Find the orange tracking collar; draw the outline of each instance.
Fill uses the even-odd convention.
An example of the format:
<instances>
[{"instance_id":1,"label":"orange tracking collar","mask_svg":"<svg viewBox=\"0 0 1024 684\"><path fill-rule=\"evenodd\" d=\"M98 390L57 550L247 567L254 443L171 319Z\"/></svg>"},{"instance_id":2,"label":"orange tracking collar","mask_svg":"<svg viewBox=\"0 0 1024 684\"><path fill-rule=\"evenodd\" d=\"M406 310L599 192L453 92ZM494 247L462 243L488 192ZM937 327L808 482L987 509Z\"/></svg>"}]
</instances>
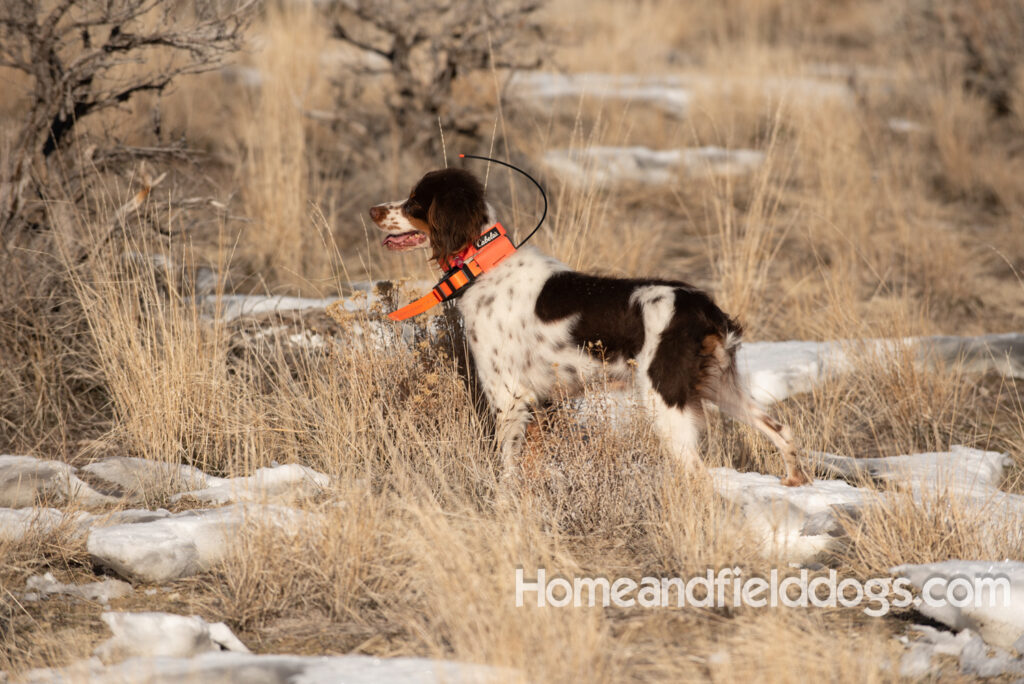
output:
<instances>
[{"instance_id":1,"label":"orange tracking collar","mask_svg":"<svg viewBox=\"0 0 1024 684\"><path fill-rule=\"evenodd\" d=\"M466 248L452 257L438 259L438 266L445 272L443 277L429 293L415 301L389 314L389 318L396 321L402 321L424 312L441 302L449 300L459 295L480 275L492 269L517 250L500 223L496 223Z\"/></svg>"}]
</instances>

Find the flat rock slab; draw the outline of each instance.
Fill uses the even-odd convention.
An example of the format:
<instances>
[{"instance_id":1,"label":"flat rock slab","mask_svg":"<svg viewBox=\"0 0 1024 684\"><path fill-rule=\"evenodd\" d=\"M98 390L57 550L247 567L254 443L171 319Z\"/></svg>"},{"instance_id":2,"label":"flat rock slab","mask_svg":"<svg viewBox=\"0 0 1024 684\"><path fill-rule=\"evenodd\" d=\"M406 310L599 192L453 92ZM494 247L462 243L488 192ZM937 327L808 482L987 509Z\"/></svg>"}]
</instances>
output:
<instances>
[{"instance_id":1,"label":"flat rock slab","mask_svg":"<svg viewBox=\"0 0 1024 684\"><path fill-rule=\"evenodd\" d=\"M987 451L956 445L948 452L934 452L878 458L855 458L824 453L816 453L813 457L817 465L833 475L852 479L875 480L909 487L917 495L949 493L972 496L985 496L997 490L1003 478L1005 470L1013 461L1006 453Z\"/></svg>"},{"instance_id":2,"label":"flat rock slab","mask_svg":"<svg viewBox=\"0 0 1024 684\"><path fill-rule=\"evenodd\" d=\"M206 684L252 684L338 684L433 684L437 683L478 684L521 680L517 673L488 666L419 658L377 658L359 655L321 657L313 656L263 655L224 652L203 654L192 658L157 657L153 658L134 658L106 668L96 660L79 663L63 669L36 670L28 673L26 682L37 684L48 682L55 684Z\"/></svg>"},{"instance_id":3,"label":"flat rock slab","mask_svg":"<svg viewBox=\"0 0 1024 684\"><path fill-rule=\"evenodd\" d=\"M594 100L620 100L653 107L676 117L685 117L696 98L755 94L775 100L815 105L831 102L846 106L854 104L853 94L848 84L841 79L806 77L742 77L696 73L676 74L629 74L585 73L563 74L524 70L514 75L508 83L509 96L536 108L553 111L559 100L588 98Z\"/></svg>"},{"instance_id":4,"label":"flat rock slab","mask_svg":"<svg viewBox=\"0 0 1024 684\"><path fill-rule=\"evenodd\" d=\"M733 176L751 173L761 166L765 156L761 151L742 149L732 150L710 146L706 147L658 150L637 146L612 147L592 146L584 149L553 149L544 154L544 163L562 178L575 185L585 187L595 184L604 186L626 183L657 185L674 183L684 176Z\"/></svg>"},{"instance_id":5,"label":"flat rock slab","mask_svg":"<svg viewBox=\"0 0 1024 684\"><path fill-rule=\"evenodd\" d=\"M65 528L73 535L85 534L94 526L98 527L156 520L169 516L170 512L165 509L150 510L133 509L97 514L91 514L84 511L63 511L53 508L32 507L15 509L0 508L0 541L17 542L32 534L47 536L61 528Z\"/></svg>"},{"instance_id":6,"label":"flat rock slab","mask_svg":"<svg viewBox=\"0 0 1024 684\"><path fill-rule=\"evenodd\" d=\"M132 590L131 585L120 580L107 578L101 581L91 582L78 585L59 582L50 572L40 575L34 575L27 580L23 600L32 601L44 599L54 595L67 596L106 604L112 599L120 598L129 594Z\"/></svg>"},{"instance_id":7,"label":"flat rock slab","mask_svg":"<svg viewBox=\"0 0 1024 684\"><path fill-rule=\"evenodd\" d=\"M941 606L922 602L915 608L921 613L957 631L968 629L975 631L990 645L1004 649L1024 649L1024 561L990 561L948 560L943 562L915 565L911 564L894 567L889 571L895 576L906 577L920 592L931 578L940 578L947 583L959 577L971 583L971 601L965 606L956 606L947 602ZM931 590L934 595L945 596L946 586L941 583L938 589ZM992 579L1006 580L1004 586L988 583Z\"/></svg>"},{"instance_id":8,"label":"flat rock slab","mask_svg":"<svg viewBox=\"0 0 1024 684\"><path fill-rule=\"evenodd\" d=\"M31 456L9 455L0 455L0 506L16 508L33 505L42 498L55 497L64 502L74 502L86 506L107 504L116 502L117 498L102 494L77 477L75 468L63 462L39 459Z\"/></svg>"},{"instance_id":9,"label":"flat rock slab","mask_svg":"<svg viewBox=\"0 0 1024 684\"><path fill-rule=\"evenodd\" d=\"M226 556L230 548L228 541L248 522L266 522L291 533L297 532L308 516L300 511L282 506L250 504L236 504L223 508L188 511L145 522L126 523L91 529L87 541L87 548L95 563L112 570L124 578L148 582L159 582L192 575L212 567Z\"/></svg>"},{"instance_id":10,"label":"flat rock slab","mask_svg":"<svg viewBox=\"0 0 1024 684\"><path fill-rule=\"evenodd\" d=\"M242 653L250 653L248 649L223 622L209 623L198 616L185 616L160 612L104 612L100 617L113 633L112 637L98 646L93 653L104 663L118 662L133 657L171 657L186 658L204 653L226 651Z\"/></svg>"},{"instance_id":11,"label":"flat rock slab","mask_svg":"<svg viewBox=\"0 0 1024 684\"><path fill-rule=\"evenodd\" d=\"M218 485L224 482L224 478L209 475L193 466L134 457L108 457L81 467L82 472L119 488L128 495L136 496L151 489L155 486L170 486L176 489L187 489L204 488Z\"/></svg>"},{"instance_id":12,"label":"flat rock slab","mask_svg":"<svg viewBox=\"0 0 1024 684\"><path fill-rule=\"evenodd\" d=\"M287 464L259 469L252 476L223 479L214 486L203 489L180 493L172 497L173 502L185 498L213 504L247 501L266 501L271 499L294 498L311 495L322 490L330 484L330 477L300 464Z\"/></svg>"}]
</instances>

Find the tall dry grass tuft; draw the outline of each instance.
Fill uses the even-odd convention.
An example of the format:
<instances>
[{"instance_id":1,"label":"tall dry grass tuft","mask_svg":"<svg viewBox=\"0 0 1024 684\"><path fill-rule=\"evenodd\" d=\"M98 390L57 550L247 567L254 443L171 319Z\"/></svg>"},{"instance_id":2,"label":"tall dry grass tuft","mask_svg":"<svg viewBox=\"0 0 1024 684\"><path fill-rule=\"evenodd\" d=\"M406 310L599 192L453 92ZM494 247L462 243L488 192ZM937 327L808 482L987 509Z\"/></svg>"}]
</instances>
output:
<instances>
[{"instance_id":1,"label":"tall dry grass tuft","mask_svg":"<svg viewBox=\"0 0 1024 684\"><path fill-rule=\"evenodd\" d=\"M324 100L327 83L319 76L327 35L313 5L269 3L266 8L267 15L259 37L262 47L253 56L253 67L259 70L261 82L248 101L239 102L232 108L244 145L244 155L239 182L253 223L244 229L245 254L259 255L252 267L262 278L298 279L327 270L319 239L309 218L308 205L312 192L311 183L316 156L307 146L309 121L304 114Z\"/></svg>"},{"instance_id":2,"label":"tall dry grass tuft","mask_svg":"<svg viewBox=\"0 0 1024 684\"><path fill-rule=\"evenodd\" d=\"M553 610L536 608L536 595L525 595L534 606L515 607L515 571L521 567L527 580L535 578L538 566L571 574L578 566L542 518L510 510L487 516L465 507L442 506L421 496L404 510L405 532L396 542L410 558L406 571L407 593L393 596L386 612L432 654L449 653L460 659L516 669L508 674L511 680L578 681L580 677L600 680L615 679L610 627L600 609Z\"/></svg>"},{"instance_id":3,"label":"tall dry grass tuft","mask_svg":"<svg viewBox=\"0 0 1024 684\"><path fill-rule=\"evenodd\" d=\"M999 443L992 440L992 425L999 419L991 413L991 401L999 401L984 389L958 364L930 366L920 363L917 350L913 346L889 345L878 347L867 343L848 347L850 372L831 378L804 398L792 402L791 413L807 448L854 456L888 456L918 452L945 451L955 444L998 449Z\"/></svg>"},{"instance_id":4,"label":"tall dry grass tuft","mask_svg":"<svg viewBox=\"0 0 1024 684\"><path fill-rule=\"evenodd\" d=\"M245 415L245 406L252 406L251 400L230 380L227 335L223 326L203 319L198 309L175 290L164 290L160 284L177 280L173 258L157 258L156 246L143 237L146 233L129 234L129 226L138 226L133 220L113 229L114 243L124 247L124 251L97 255L85 270L73 270L72 253L64 254L89 330L94 355L92 361L102 374L104 386L112 404L115 422L106 440L132 454L164 462L192 464L208 471L224 471L230 461L251 462L257 445L254 415ZM103 239L98 226L86 224L78 229L94 241Z\"/></svg>"},{"instance_id":5,"label":"tall dry grass tuft","mask_svg":"<svg viewBox=\"0 0 1024 684\"><path fill-rule=\"evenodd\" d=\"M1021 531L1022 519L998 499L966 497L954 491L925 494L908 490L890 491L888 499L881 499L855 518L843 521L850 540L839 557L860 577L886 576L897 558L900 564L927 563L950 559L999 559L1018 558L1024 542Z\"/></svg>"},{"instance_id":6,"label":"tall dry grass tuft","mask_svg":"<svg viewBox=\"0 0 1024 684\"><path fill-rule=\"evenodd\" d=\"M762 322L761 318L770 318L772 298L766 290L773 261L782 245L788 227L780 218L781 195L777 184L784 184L788 171L784 154L777 145L777 123L767 142L764 164L756 173L744 206L737 206L736 187L727 176L709 198L713 228L711 245L717 256L712 262L716 297L723 309L756 329Z\"/></svg>"},{"instance_id":7,"label":"tall dry grass tuft","mask_svg":"<svg viewBox=\"0 0 1024 684\"><path fill-rule=\"evenodd\" d=\"M392 534L386 497L374 495L368 488L345 482L343 491L332 491L328 503L303 505L305 517L298 533L283 530L271 523L254 520L232 543L232 551L217 568L199 580L212 588L204 602L210 611L247 632L269 627L281 619L302 619L367 626L372 624L372 608L385 588L381 581L391 573L389 566L402 560L390 552L388 537Z\"/></svg>"}]
</instances>

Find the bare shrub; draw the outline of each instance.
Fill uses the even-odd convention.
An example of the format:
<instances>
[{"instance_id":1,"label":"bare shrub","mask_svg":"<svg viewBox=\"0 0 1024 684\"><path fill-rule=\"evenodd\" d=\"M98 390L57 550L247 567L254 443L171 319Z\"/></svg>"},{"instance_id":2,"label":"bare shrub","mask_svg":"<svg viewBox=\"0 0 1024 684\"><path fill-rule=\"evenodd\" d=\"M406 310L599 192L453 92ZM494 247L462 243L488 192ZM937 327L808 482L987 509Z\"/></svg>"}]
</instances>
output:
<instances>
[{"instance_id":1,"label":"bare shrub","mask_svg":"<svg viewBox=\"0 0 1024 684\"><path fill-rule=\"evenodd\" d=\"M389 78L384 97L390 116L391 131L403 144L418 147L430 142L438 142L438 128L474 137L479 135L482 123L492 120L479 105L479 96L474 96L470 104L460 106L455 99L455 81L483 70L509 70L538 67L542 61L545 25L535 15L543 3L539 0L505 0L489 3L431 1L427 3L405 0L383 4L367 0L333 4L333 36L360 50L365 59L352 70L355 74L366 77L385 75ZM381 88L380 80L365 79L357 86L360 91ZM347 96L342 112L352 109Z\"/></svg>"},{"instance_id":2,"label":"bare shrub","mask_svg":"<svg viewBox=\"0 0 1024 684\"><path fill-rule=\"evenodd\" d=\"M201 0L191 7L193 20L180 22L183 7L176 3L163 3L156 0L115 0L111 2L62 0L52 5L41 0L14 0L0 6L0 66L27 73L33 83L24 120L0 171L0 231L11 224L19 215L29 195L53 195L44 185L48 173L56 170L55 158L75 159L64 154L77 124L85 117L122 105L138 93L163 90L177 77L206 71L219 66L226 55L238 49L252 0L225 5ZM155 68L138 68L139 64L157 64Z\"/></svg>"}]
</instances>

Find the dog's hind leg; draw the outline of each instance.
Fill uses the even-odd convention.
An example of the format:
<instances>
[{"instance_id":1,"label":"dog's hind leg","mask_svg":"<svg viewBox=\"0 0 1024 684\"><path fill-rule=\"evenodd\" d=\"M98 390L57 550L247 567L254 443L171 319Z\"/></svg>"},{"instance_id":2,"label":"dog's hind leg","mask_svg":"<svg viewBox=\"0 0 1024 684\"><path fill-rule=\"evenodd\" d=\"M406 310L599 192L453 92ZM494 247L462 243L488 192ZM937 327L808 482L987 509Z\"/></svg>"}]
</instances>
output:
<instances>
[{"instance_id":1,"label":"dog's hind leg","mask_svg":"<svg viewBox=\"0 0 1024 684\"><path fill-rule=\"evenodd\" d=\"M747 393L737 383L730 383L731 387L721 387L716 402L724 413L759 430L772 442L782 455L786 469L786 477L780 482L786 486L799 486L812 482L804 470L793 442L793 435L790 428L776 420L761 409Z\"/></svg>"},{"instance_id":2,"label":"dog's hind leg","mask_svg":"<svg viewBox=\"0 0 1024 684\"><path fill-rule=\"evenodd\" d=\"M739 336L728 336L724 339L711 335L703 341L702 356L705 362L700 392L704 398L718 405L723 413L761 431L772 442L782 455L786 469L786 476L781 483L787 486L800 486L811 482L802 466L793 441L793 434L789 427L777 421L760 408L750 395L738 373L735 358L739 343Z\"/></svg>"}]
</instances>

